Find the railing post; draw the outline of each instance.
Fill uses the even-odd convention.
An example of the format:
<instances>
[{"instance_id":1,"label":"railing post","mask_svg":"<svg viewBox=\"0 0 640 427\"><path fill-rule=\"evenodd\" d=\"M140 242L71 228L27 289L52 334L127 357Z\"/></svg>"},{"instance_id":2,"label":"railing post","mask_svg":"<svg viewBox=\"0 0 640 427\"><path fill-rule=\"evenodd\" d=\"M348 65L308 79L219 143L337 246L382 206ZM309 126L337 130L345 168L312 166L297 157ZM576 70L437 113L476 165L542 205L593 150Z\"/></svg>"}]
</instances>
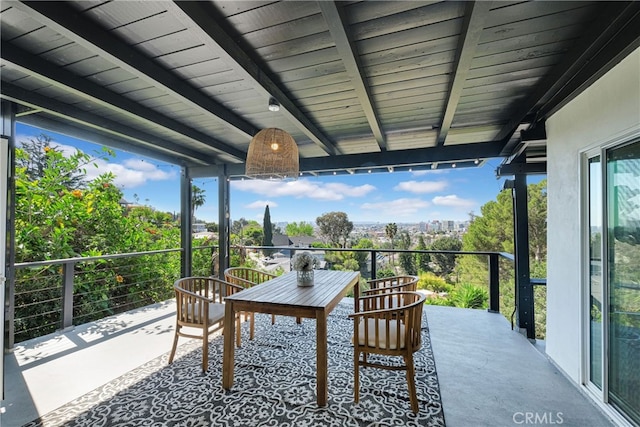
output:
<instances>
[{"instance_id":1,"label":"railing post","mask_svg":"<svg viewBox=\"0 0 640 427\"><path fill-rule=\"evenodd\" d=\"M74 275L75 262L65 262L62 267L63 271L62 307L61 329L64 330L73 326L73 297Z\"/></svg>"},{"instance_id":2,"label":"railing post","mask_svg":"<svg viewBox=\"0 0 640 427\"><path fill-rule=\"evenodd\" d=\"M369 253L371 253L371 279L375 279L377 275L377 251L373 250Z\"/></svg>"},{"instance_id":3,"label":"railing post","mask_svg":"<svg viewBox=\"0 0 640 427\"><path fill-rule=\"evenodd\" d=\"M526 175L522 174L515 174L515 186L513 191L514 229L515 268L516 274L515 282L516 290L515 294L516 302L516 321L519 328L526 330L527 338L531 339L535 339L534 295L530 279L529 246L528 217L528 197L527 190Z\"/></svg>"},{"instance_id":4,"label":"railing post","mask_svg":"<svg viewBox=\"0 0 640 427\"><path fill-rule=\"evenodd\" d=\"M192 220L191 216L192 208L192 181L189 175L189 171L186 167L182 167L180 182L180 205L182 214L180 218L181 236L180 235L182 251L181 258L181 268L180 277L186 277L191 276L192 259Z\"/></svg>"},{"instance_id":5,"label":"railing post","mask_svg":"<svg viewBox=\"0 0 640 427\"><path fill-rule=\"evenodd\" d=\"M494 253L488 255L489 283L489 312L500 313L500 306L499 297L500 293L499 286L499 258L498 254Z\"/></svg>"}]
</instances>

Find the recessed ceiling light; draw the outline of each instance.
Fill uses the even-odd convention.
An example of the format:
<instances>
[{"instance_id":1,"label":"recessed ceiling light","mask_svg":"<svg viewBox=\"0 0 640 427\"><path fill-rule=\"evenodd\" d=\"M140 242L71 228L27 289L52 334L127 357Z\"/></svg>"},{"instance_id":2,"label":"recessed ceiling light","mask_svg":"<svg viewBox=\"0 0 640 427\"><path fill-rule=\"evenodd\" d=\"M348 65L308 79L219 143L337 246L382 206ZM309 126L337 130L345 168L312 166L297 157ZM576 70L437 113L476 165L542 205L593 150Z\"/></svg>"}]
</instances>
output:
<instances>
[{"instance_id":1,"label":"recessed ceiling light","mask_svg":"<svg viewBox=\"0 0 640 427\"><path fill-rule=\"evenodd\" d=\"M268 107L269 111L275 112L279 111L280 107L279 103L274 98L270 98Z\"/></svg>"}]
</instances>

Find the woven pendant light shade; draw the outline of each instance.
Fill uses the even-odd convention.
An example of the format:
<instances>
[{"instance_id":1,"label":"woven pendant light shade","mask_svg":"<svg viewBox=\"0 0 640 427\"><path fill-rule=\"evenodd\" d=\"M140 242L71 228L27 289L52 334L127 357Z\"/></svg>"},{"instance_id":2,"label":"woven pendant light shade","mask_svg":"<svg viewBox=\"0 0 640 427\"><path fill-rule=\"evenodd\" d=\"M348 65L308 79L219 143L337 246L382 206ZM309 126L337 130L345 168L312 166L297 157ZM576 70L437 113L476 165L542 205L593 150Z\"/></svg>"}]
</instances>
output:
<instances>
[{"instance_id":1,"label":"woven pendant light shade","mask_svg":"<svg viewBox=\"0 0 640 427\"><path fill-rule=\"evenodd\" d=\"M259 131L252 139L248 150L244 175L260 179L286 178L293 179L297 179L299 171L299 161L298 148L292 136L285 131L277 128L268 128Z\"/></svg>"}]
</instances>

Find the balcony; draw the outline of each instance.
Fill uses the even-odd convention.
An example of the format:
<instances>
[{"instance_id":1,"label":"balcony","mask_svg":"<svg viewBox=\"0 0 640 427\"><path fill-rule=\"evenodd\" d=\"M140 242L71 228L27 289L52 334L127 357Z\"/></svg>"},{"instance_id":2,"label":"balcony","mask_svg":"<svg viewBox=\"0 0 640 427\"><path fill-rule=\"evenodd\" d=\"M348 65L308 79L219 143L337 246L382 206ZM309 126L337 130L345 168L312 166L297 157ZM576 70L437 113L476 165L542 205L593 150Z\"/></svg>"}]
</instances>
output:
<instances>
[{"instance_id":1,"label":"balcony","mask_svg":"<svg viewBox=\"0 0 640 427\"><path fill-rule=\"evenodd\" d=\"M447 426L498 426L542 422L582 427L615 425L547 360L539 343L534 344L519 333L512 330L504 316L486 311L435 306L424 306L427 319L445 418ZM72 330L19 343L7 358L5 370L8 399L3 402L2 427L20 426L40 418L43 426L61 425L47 420L47 414L63 406L71 421L82 413L69 402L81 402L83 396L91 400L90 405L100 405L95 389L102 388L105 398L114 387L121 387L121 393L158 371L174 369L166 364L173 336L174 302L170 300L76 327ZM209 381L211 391L221 387L221 381L210 372L203 377L197 362L188 368L198 380ZM185 354L197 347L196 341L181 339L179 353ZM302 326L307 334L314 334L314 325L305 319ZM306 406L313 406L313 412L331 420L334 415L328 410L317 411L313 405ZM218 363L222 356L212 348L209 363ZM167 426L177 423L174 411L167 414ZM270 324L270 316L258 315L255 321ZM134 381L126 379L133 369L140 373ZM423 415L429 403L421 398L420 407ZM352 383L344 387L347 396L352 396ZM411 411L407 401L406 416L411 419ZM236 372L252 367L236 367ZM330 390L329 405L334 404ZM237 382L234 388L241 389L242 385ZM362 376L373 375L364 370ZM421 379L418 369L418 388ZM404 377L402 372L392 374ZM348 406L351 400L341 403ZM277 324L286 322L278 319Z\"/></svg>"}]
</instances>

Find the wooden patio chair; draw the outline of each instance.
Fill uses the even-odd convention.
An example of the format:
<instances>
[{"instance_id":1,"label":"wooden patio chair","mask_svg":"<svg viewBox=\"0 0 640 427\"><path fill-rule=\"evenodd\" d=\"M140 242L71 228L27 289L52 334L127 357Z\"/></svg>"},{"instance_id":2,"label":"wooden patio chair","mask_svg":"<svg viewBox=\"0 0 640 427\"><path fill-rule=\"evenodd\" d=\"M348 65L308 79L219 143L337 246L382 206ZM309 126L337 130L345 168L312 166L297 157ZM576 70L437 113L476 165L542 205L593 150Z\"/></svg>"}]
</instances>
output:
<instances>
[{"instance_id":1,"label":"wooden patio chair","mask_svg":"<svg viewBox=\"0 0 640 427\"><path fill-rule=\"evenodd\" d=\"M407 379L411 408L415 414L419 411L416 391L413 353L421 348L421 326L422 314L425 296L417 292L397 292L364 296L359 298L357 311L349 315L354 321L354 335L352 339L354 347L354 399L357 404L359 400L359 367L373 367L391 370L406 370ZM388 365L369 361L366 357L371 354L402 357L404 363Z\"/></svg>"},{"instance_id":2,"label":"wooden patio chair","mask_svg":"<svg viewBox=\"0 0 640 427\"><path fill-rule=\"evenodd\" d=\"M225 280L230 283L240 286L243 288L247 289L260 284L277 277L276 275L266 272L246 267L229 267L224 272ZM248 318L250 322L250 339L254 338L254 313L244 313L245 317L245 322ZM238 346L240 346L240 331L238 331ZM275 315L272 315L272 324L275 324Z\"/></svg>"},{"instance_id":3,"label":"wooden patio chair","mask_svg":"<svg viewBox=\"0 0 640 427\"><path fill-rule=\"evenodd\" d=\"M367 281L369 289L362 291L362 296L383 293L408 291L415 292L417 288L418 276L410 275L400 275L384 278L374 279Z\"/></svg>"},{"instance_id":4,"label":"wooden patio chair","mask_svg":"<svg viewBox=\"0 0 640 427\"><path fill-rule=\"evenodd\" d=\"M168 363L172 364L176 351L179 337L202 339L202 350L203 354L202 361L203 372L207 372L208 362L208 346L209 336L223 327L223 323L225 311L224 300L225 296L244 290L244 288L213 277L186 277L175 281L174 286L177 307L176 314L176 325L174 339ZM239 345L239 329L240 323L239 316L236 316L236 325L238 338L235 344ZM193 328L194 332L184 332L182 327ZM199 329L199 334L194 331Z\"/></svg>"}]
</instances>

